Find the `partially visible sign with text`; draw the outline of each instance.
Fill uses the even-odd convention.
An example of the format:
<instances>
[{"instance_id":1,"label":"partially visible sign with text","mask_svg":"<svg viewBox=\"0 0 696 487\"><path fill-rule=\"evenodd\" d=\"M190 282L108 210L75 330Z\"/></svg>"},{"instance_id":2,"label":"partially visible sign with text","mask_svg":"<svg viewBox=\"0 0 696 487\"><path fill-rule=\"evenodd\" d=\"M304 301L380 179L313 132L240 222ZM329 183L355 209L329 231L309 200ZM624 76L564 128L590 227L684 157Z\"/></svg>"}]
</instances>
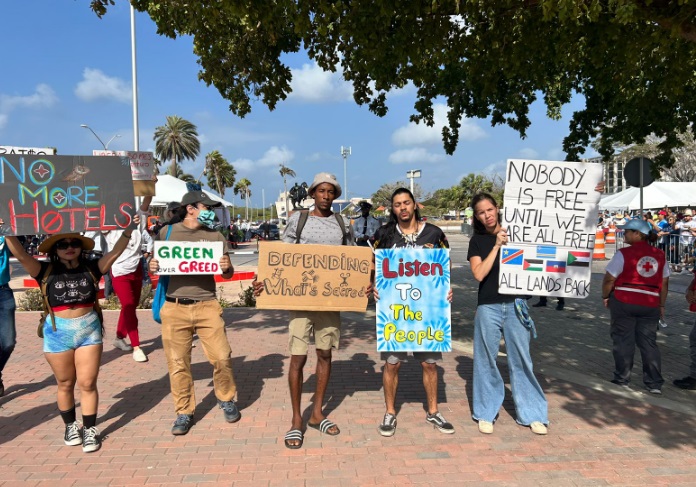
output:
<instances>
[{"instance_id":1,"label":"partially visible sign with text","mask_svg":"<svg viewBox=\"0 0 696 487\"><path fill-rule=\"evenodd\" d=\"M501 226L507 229L508 245L501 247L500 255L499 292L503 294L532 295L584 298L589 294L592 256L595 242L597 213L600 193L594 190L603 177L602 164L554 161L508 160Z\"/></svg>"}]
</instances>

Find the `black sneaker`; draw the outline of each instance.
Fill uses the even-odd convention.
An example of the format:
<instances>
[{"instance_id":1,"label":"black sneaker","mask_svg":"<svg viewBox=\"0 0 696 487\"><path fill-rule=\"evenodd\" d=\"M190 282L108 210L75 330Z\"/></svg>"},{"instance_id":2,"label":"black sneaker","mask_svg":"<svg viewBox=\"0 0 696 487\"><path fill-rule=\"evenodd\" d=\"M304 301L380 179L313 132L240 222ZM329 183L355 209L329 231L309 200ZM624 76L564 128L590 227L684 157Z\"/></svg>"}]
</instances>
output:
<instances>
[{"instance_id":1,"label":"black sneaker","mask_svg":"<svg viewBox=\"0 0 696 487\"><path fill-rule=\"evenodd\" d=\"M77 421L67 424L66 423L64 438L65 445L70 446L75 446L79 445L83 443L82 428L80 424Z\"/></svg>"},{"instance_id":2,"label":"black sneaker","mask_svg":"<svg viewBox=\"0 0 696 487\"><path fill-rule=\"evenodd\" d=\"M4 385L1 379L0 382L0 397L4 396L5 390Z\"/></svg>"},{"instance_id":3,"label":"black sneaker","mask_svg":"<svg viewBox=\"0 0 696 487\"><path fill-rule=\"evenodd\" d=\"M441 413L437 412L432 414L428 413L426 417L426 421L432 424L441 432L447 434L454 434L454 429L453 425L447 422Z\"/></svg>"},{"instance_id":4,"label":"black sneaker","mask_svg":"<svg viewBox=\"0 0 696 487\"><path fill-rule=\"evenodd\" d=\"M692 390L696 390L696 378L689 376L680 379L676 379L672 382L675 386L681 389Z\"/></svg>"},{"instance_id":5,"label":"black sneaker","mask_svg":"<svg viewBox=\"0 0 696 487\"><path fill-rule=\"evenodd\" d=\"M234 401L233 400L227 401L218 401L219 407L223 410L225 419L228 423L233 423L237 421L242 417Z\"/></svg>"},{"instance_id":6,"label":"black sneaker","mask_svg":"<svg viewBox=\"0 0 696 487\"><path fill-rule=\"evenodd\" d=\"M616 385L620 386L624 388L630 388L630 387L629 383L626 383L621 381L617 379L612 379L610 382Z\"/></svg>"},{"instance_id":7,"label":"black sneaker","mask_svg":"<svg viewBox=\"0 0 696 487\"><path fill-rule=\"evenodd\" d=\"M558 302L556 308L556 310L560 311L564 310L564 303Z\"/></svg>"},{"instance_id":8,"label":"black sneaker","mask_svg":"<svg viewBox=\"0 0 696 487\"><path fill-rule=\"evenodd\" d=\"M389 437L393 436L395 432L397 423L396 417L390 413L385 413L383 420L378 429L379 432L382 436Z\"/></svg>"},{"instance_id":9,"label":"black sneaker","mask_svg":"<svg viewBox=\"0 0 696 487\"><path fill-rule=\"evenodd\" d=\"M95 425L94 427L86 428L88 427L83 428L83 437L82 446L83 452L87 453L94 452L100 449L101 445L101 441L99 437L99 433Z\"/></svg>"},{"instance_id":10,"label":"black sneaker","mask_svg":"<svg viewBox=\"0 0 696 487\"><path fill-rule=\"evenodd\" d=\"M184 435L188 433L190 429L193 424L193 415L179 414L176 419L174 423L171 431L173 435Z\"/></svg>"}]
</instances>

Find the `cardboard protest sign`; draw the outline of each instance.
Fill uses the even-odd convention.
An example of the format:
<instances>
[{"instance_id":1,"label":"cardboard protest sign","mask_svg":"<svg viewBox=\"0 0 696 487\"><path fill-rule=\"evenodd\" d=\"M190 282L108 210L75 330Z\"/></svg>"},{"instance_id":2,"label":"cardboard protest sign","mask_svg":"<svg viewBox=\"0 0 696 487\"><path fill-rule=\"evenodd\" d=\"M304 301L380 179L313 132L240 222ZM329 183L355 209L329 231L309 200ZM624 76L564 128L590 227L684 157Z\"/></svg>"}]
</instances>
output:
<instances>
[{"instance_id":1,"label":"cardboard protest sign","mask_svg":"<svg viewBox=\"0 0 696 487\"><path fill-rule=\"evenodd\" d=\"M34 155L0 155L0 216L4 221L1 233L13 235L26 235L103 230L116 230L125 228L131 223L131 215L135 213L133 189L128 164L123 165L120 158L113 157Z\"/></svg>"},{"instance_id":2,"label":"cardboard protest sign","mask_svg":"<svg viewBox=\"0 0 696 487\"><path fill-rule=\"evenodd\" d=\"M127 159L130 165L135 196L155 196L155 182L153 181L154 167L154 156L152 152L134 151L123 151L93 150L93 156L116 156Z\"/></svg>"},{"instance_id":3,"label":"cardboard protest sign","mask_svg":"<svg viewBox=\"0 0 696 487\"><path fill-rule=\"evenodd\" d=\"M205 274L222 274L219 262L223 254L223 242L185 242L168 240L162 241L154 240L154 258L159 262L159 275Z\"/></svg>"},{"instance_id":4,"label":"cardboard protest sign","mask_svg":"<svg viewBox=\"0 0 696 487\"><path fill-rule=\"evenodd\" d=\"M394 248L375 250L375 286L379 294L376 311L377 351L422 351L445 352L451 351L451 305L446 298L450 288L450 262L449 249L427 249Z\"/></svg>"},{"instance_id":5,"label":"cardboard protest sign","mask_svg":"<svg viewBox=\"0 0 696 487\"><path fill-rule=\"evenodd\" d=\"M372 252L368 247L294 244L279 242L262 242L259 247L258 270L258 278L264 285L264 292L257 297L256 308L263 309L309 310L320 311L366 311L367 297L365 290L369 285L372 266Z\"/></svg>"},{"instance_id":6,"label":"cardboard protest sign","mask_svg":"<svg viewBox=\"0 0 696 487\"><path fill-rule=\"evenodd\" d=\"M595 241L596 219L600 194L594 189L604 176L602 164L552 161L508 160L501 225L507 229L509 243L500 250L499 292L503 294L536 295L581 298L588 296L590 288L592 254Z\"/></svg>"}]
</instances>

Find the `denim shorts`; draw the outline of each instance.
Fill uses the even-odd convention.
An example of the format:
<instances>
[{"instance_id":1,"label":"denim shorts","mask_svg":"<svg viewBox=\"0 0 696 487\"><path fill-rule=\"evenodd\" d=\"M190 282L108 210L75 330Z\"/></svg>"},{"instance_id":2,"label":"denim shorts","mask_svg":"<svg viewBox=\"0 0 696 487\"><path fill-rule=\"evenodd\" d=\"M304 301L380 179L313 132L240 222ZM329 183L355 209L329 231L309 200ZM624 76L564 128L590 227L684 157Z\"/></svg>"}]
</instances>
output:
<instances>
[{"instance_id":1,"label":"denim shorts","mask_svg":"<svg viewBox=\"0 0 696 487\"><path fill-rule=\"evenodd\" d=\"M48 315L43 327L44 336L43 343L43 349L44 353L58 353L70 350L74 350L80 347L102 344L102 325L95 311L90 311L92 312L76 318L63 318L55 316L56 329L54 332L51 316Z\"/></svg>"}]
</instances>

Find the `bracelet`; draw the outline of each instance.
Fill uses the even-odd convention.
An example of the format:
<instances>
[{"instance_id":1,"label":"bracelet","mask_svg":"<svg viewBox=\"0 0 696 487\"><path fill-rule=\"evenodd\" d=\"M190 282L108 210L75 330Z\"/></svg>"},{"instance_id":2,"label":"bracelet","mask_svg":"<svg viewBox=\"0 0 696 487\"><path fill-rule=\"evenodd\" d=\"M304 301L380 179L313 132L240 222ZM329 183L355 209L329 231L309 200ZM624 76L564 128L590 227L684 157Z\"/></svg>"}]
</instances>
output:
<instances>
[{"instance_id":1,"label":"bracelet","mask_svg":"<svg viewBox=\"0 0 696 487\"><path fill-rule=\"evenodd\" d=\"M124 232L121 236L122 238L126 238L124 239L130 240L130 239L132 235L133 234L129 235L125 235L125 234Z\"/></svg>"}]
</instances>

